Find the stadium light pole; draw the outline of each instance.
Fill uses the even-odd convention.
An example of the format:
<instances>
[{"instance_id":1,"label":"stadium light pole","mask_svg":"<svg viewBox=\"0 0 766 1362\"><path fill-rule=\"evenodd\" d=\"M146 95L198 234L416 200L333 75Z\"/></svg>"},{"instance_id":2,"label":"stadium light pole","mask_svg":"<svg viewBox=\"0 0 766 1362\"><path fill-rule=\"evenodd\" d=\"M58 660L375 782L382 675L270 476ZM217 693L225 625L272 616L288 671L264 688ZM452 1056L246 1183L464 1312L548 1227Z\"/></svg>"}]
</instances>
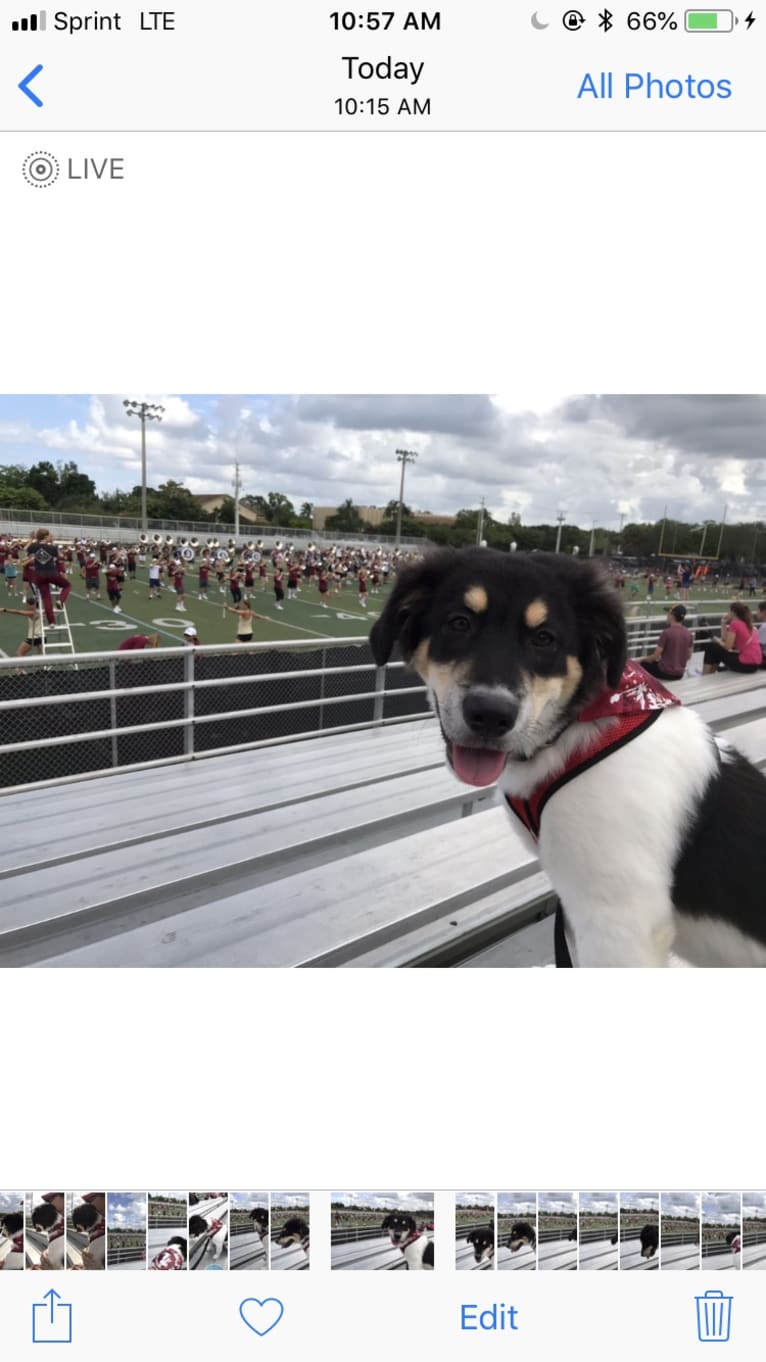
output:
<instances>
[{"instance_id":1,"label":"stadium light pole","mask_svg":"<svg viewBox=\"0 0 766 1362\"><path fill-rule=\"evenodd\" d=\"M395 547L398 550L400 546L402 514L403 510L404 483L406 467L408 461L414 463L418 456L417 452L397 449L395 452L397 460L401 463L401 470L400 491L397 512Z\"/></svg>"},{"instance_id":2,"label":"stadium light pole","mask_svg":"<svg viewBox=\"0 0 766 1362\"><path fill-rule=\"evenodd\" d=\"M141 514L142 530L143 534L148 534L147 501L147 472L146 449L146 420L153 420L161 421L165 408L157 404L153 404L131 400L124 400L123 404L128 415L135 416L141 421Z\"/></svg>"},{"instance_id":3,"label":"stadium light pole","mask_svg":"<svg viewBox=\"0 0 766 1362\"><path fill-rule=\"evenodd\" d=\"M559 512L556 518L558 522L558 528L554 553L560 552L560 546L562 533L562 529L565 518L564 512Z\"/></svg>"}]
</instances>

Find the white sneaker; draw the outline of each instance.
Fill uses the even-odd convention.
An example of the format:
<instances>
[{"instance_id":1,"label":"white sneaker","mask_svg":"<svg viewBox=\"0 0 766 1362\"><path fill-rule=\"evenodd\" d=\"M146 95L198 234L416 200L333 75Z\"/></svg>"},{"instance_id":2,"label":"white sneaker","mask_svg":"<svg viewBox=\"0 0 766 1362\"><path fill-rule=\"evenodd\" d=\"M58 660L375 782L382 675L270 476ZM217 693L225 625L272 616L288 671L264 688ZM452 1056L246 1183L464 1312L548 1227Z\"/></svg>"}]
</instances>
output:
<instances>
[{"instance_id":1,"label":"white sneaker","mask_svg":"<svg viewBox=\"0 0 766 1362\"><path fill-rule=\"evenodd\" d=\"M275 608L278 610L283 610L284 606L280 604L276 604Z\"/></svg>"},{"instance_id":2,"label":"white sneaker","mask_svg":"<svg viewBox=\"0 0 766 1362\"><path fill-rule=\"evenodd\" d=\"M118 605L113 608L113 613L122 613L122 608Z\"/></svg>"}]
</instances>

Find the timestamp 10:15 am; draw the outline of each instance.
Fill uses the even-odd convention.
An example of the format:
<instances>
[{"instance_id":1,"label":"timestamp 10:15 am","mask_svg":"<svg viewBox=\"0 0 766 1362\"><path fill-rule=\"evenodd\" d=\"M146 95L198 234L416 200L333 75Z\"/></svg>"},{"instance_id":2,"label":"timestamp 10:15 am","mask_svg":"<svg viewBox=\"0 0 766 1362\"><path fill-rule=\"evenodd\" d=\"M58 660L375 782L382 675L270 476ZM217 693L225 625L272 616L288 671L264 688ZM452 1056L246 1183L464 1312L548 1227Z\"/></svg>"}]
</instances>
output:
<instances>
[{"instance_id":1,"label":"timestamp 10:15 am","mask_svg":"<svg viewBox=\"0 0 766 1362\"><path fill-rule=\"evenodd\" d=\"M338 116L385 116L391 114L398 116L415 116L428 117L431 113L431 99L404 98L398 101L383 97L358 98L351 96L336 98L333 103Z\"/></svg>"}]
</instances>

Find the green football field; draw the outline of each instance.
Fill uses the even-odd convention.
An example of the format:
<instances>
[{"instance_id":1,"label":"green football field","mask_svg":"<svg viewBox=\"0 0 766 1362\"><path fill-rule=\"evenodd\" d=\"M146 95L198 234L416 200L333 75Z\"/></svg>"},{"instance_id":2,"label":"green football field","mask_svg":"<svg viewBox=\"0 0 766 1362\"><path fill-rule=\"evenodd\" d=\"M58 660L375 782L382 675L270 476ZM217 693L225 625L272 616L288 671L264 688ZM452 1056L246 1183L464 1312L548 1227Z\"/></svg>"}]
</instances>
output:
<instances>
[{"instance_id":1,"label":"green football field","mask_svg":"<svg viewBox=\"0 0 766 1362\"><path fill-rule=\"evenodd\" d=\"M223 596L214 580L208 587L208 601L198 599L196 570L187 572L186 613L177 611L175 591L163 586L161 600L148 600L147 567L139 568L136 582L126 581L121 602L122 614L113 613L102 582L102 601L87 601L79 571L72 576L73 588L68 600L68 613L77 652L92 652L116 649L124 638L133 633L159 633L162 646L182 646L184 627L194 624L202 644L235 643L239 620L236 615L226 612L223 605L232 605L229 591ZM328 609L322 609L316 585L303 585L296 601L284 601L282 611L277 610L269 578L269 589L262 592L258 584L251 592L252 609L268 617L268 622L254 620L254 642L324 638L366 637L372 620L377 618L392 587L382 588L379 596L368 595L368 609L361 608L354 583L328 595ZM645 586L642 582L639 595L624 591L624 606L627 618L663 614L679 598L666 599L664 586L656 589L653 601L647 601ZM12 656L26 635L26 619L0 614L0 656ZM691 587L691 602L704 599L712 607L740 594L730 588ZM17 599L10 598L0 577L0 605L23 606L20 580Z\"/></svg>"},{"instance_id":2,"label":"green football field","mask_svg":"<svg viewBox=\"0 0 766 1362\"><path fill-rule=\"evenodd\" d=\"M136 582L126 580L121 602L122 614L114 614L102 583L102 601L87 601L78 571L72 576L73 588L66 605L77 653L115 650L123 639L134 633L159 633L161 647L182 646L184 627L194 624L201 644L235 643L240 618L223 608L232 603L229 591L223 596L214 580L208 587L208 601L197 599L197 572L187 572L186 613L177 611L175 591L163 586L161 599L148 600L147 567L139 568ZM296 601L283 601L283 611L276 610L273 588L262 592L258 586L249 594L253 610L268 617L268 621L253 620L254 642L324 638L366 637L372 620L377 618L389 589L382 589L379 597L370 596L367 610L360 606L355 584L344 587L339 595L329 592L327 609L322 608L316 585L303 585ZM26 636L27 622L22 617L0 614L0 655L12 656ZM17 599L11 599L0 577L0 606L24 607L20 581Z\"/></svg>"}]
</instances>

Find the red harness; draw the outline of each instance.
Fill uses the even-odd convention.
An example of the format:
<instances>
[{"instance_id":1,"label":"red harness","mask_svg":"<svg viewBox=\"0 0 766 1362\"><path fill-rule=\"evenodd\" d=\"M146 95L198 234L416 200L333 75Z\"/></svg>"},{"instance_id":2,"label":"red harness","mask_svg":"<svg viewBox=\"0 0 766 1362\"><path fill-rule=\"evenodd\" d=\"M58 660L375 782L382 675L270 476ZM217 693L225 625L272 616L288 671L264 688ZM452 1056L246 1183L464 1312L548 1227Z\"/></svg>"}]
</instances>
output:
<instances>
[{"instance_id":1,"label":"red harness","mask_svg":"<svg viewBox=\"0 0 766 1362\"><path fill-rule=\"evenodd\" d=\"M628 661L617 689L604 691L577 716L577 722L589 722L600 719L613 720L601 727L591 742L573 753L559 772L543 779L527 798L505 794L506 803L535 840L539 840L542 812L547 802L562 786L637 736L657 719L664 709L682 702L636 663Z\"/></svg>"},{"instance_id":2,"label":"red harness","mask_svg":"<svg viewBox=\"0 0 766 1362\"><path fill-rule=\"evenodd\" d=\"M65 1222L63 1217L58 1224L54 1225L48 1234L48 1244L52 1243L55 1240L63 1235L65 1231Z\"/></svg>"},{"instance_id":3,"label":"red harness","mask_svg":"<svg viewBox=\"0 0 766 1362\"><path fill-rule=\"evenodd\" d=\"M24 1237L23 1230L12 1239L12 1252L17 1253L24 1253Z\"/></svg>"}]
</instances>

